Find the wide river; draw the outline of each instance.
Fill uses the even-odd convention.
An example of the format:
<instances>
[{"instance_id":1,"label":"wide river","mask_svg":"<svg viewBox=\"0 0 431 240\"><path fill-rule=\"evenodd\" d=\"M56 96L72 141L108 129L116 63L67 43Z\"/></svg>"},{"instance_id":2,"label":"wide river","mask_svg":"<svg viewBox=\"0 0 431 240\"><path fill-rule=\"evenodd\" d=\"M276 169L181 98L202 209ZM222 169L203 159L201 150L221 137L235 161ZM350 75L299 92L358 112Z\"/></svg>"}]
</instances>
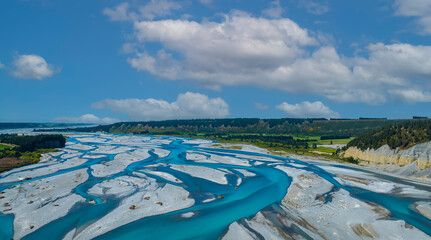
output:
<instances>
[{"instance_id":1,"label":"wide river","mask_svg":"<svg viewBox=\"0 0 431 240\"><path fill-rule=\"evenodd\" d=\"M309 162L274 156L256 152L213 148L208 146L210 142L183 138L108 134L73 134L68 138L66 147L35 164L5 172L0 175L0 239L191 239L218 239L226 235L231 224L242 219L250 219L263 209L282 207L282 202L297 176L282 169L288 169L319 177L329 188L319 195L320 204L330 204L335 195L343 191L351 198L372 206L378 206L387 212L385 219L392 222L401 221L427 238L431 235L431 220L416 208L420 202L430 212L431 198L431 186L383 174L337 164ZM342 180L334 171L342 173L354 172L356 176L366 176L374 181L363 185ZM293 232L305 239L317 238L298 227L284 230Z\"/></svg>"}]
</instances>

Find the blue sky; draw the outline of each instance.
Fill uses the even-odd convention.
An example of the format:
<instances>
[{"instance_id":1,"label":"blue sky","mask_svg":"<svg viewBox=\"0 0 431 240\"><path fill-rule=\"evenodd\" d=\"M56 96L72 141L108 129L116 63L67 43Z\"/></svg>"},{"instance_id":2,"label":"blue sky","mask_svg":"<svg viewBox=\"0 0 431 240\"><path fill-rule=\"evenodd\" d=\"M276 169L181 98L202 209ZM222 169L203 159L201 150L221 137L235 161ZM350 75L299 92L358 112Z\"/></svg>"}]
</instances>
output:
<instances>
[{"instance_id":1,"label":"blue sky","mask_svg":"<svg viewBox=\"0 0 431 240\"><path fill-rule=\"evenodd\" d=\"M305 117L347 118L368 117L408 118L414 116L431 116L431 2L426 0L372 0L350 1L285 0L275 1L251 0L199 0L177 1L172 0L120 1L107 0L75 1L34 0L29 1L10 0L0 2L0 122L87 122L106 123L118 120L148 120L233 117L258 117L262 118Z\"/></svg>"}]
</instances>

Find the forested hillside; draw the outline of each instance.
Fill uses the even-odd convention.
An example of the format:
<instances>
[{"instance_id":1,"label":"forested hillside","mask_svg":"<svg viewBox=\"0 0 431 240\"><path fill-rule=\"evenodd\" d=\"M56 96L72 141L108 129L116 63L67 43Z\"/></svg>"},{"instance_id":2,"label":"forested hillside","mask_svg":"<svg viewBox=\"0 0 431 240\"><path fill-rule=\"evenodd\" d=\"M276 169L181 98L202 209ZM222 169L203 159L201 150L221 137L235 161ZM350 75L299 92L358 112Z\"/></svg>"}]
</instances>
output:
<instances>
[{"instance_id":1,"label":"forested hillside","mask_svg":"<svg viewBox=\"0 0 431 240\"><path fill-rule=\"evenodd\" d=\"M318 136L345 137L356 136L387 125L398 124L407 121L420 121L418 120L397 120L375 119L345 120L309 119L295 119L291 118L277 119L237 118L235 119L216 119L182 120L154 121L144 122L122 122L109 125L103 125L95 127L69 129L69 131L84 132L101 132L118 133L141 134L180 135L188 135L193 136L201 134L251 134L267 134L301 136Z\"/></svg>"},{"instance_id":2,"label":"forested hillside","mask_svg":"<svg viewBox=\"0 0 431 240\"><path fill-rule=\"evenodd\" d=\"M348 143L347 147L354 147L358 148L362 150L371 149L377 149L387 144L392 150L398 147L402 149L406 149L419 143L431 141L431 120L417 120L415 121L409 121L401 123L396 125L392 125L386 126L376 130L361 135Z\"/></svg>"}]
</instances>

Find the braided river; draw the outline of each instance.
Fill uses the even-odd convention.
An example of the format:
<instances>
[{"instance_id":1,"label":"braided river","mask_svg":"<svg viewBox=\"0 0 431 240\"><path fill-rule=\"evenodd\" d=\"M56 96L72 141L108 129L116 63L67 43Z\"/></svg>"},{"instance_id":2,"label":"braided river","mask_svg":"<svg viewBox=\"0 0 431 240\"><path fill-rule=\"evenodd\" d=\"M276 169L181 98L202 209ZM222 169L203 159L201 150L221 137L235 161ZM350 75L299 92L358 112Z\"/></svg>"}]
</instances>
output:
<instances>
[{"instance_id":1,"label":"braided river","mask_svg":"<svg viewBox=\"0 0 431 240\"><path fill-rule=\"evenodd\" d=\"M69 137L65 147L56 152L44 155L39 163L0 173L0 239L431 239L431 185L353 166L321 161L301 160L266 154L264 150L249 146L243 146L242 150L215 148L212 141L171 137L106 134L68 133Z\"/></svg>"}]
</instances>

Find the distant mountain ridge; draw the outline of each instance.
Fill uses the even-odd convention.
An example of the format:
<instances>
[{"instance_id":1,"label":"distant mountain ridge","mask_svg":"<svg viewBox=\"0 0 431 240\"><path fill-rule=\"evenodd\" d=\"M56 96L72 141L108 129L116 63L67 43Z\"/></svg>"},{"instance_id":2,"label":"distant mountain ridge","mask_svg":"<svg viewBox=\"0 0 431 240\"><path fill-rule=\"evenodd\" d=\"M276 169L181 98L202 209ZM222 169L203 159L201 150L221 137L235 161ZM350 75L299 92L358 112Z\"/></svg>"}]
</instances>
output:
<instances>
[{"instance_id":1,"label":"distant mountain ridge","mask_svg":"<svg viewBox=\"0 0 431 240\"><path fill-rule=\"evenodd\" d=\"M48 128L65 127L73 125L83 125L81 124L61 123L5 123L7 122L3 123L0 122L0 130L3 129L10 129L29 128Z\"/></svg>"}]
</instances>

